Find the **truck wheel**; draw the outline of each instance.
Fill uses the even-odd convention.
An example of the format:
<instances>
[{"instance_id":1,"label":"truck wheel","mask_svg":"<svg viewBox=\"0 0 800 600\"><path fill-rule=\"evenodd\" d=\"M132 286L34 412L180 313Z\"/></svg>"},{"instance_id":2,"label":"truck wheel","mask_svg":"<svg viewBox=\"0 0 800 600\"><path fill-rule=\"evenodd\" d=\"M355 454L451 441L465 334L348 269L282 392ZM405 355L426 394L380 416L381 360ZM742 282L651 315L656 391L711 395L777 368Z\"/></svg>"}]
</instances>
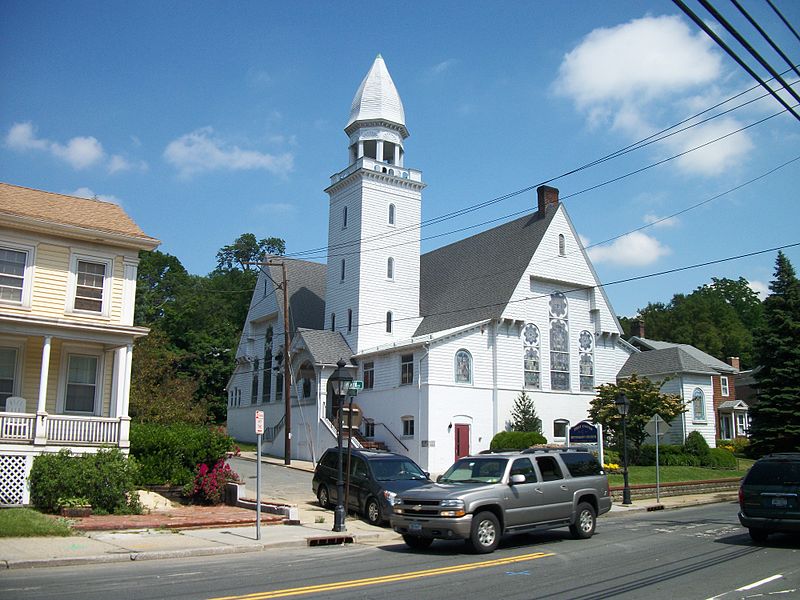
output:
<instances>
[{"instance_id":1,"label":"truck wheel","mask_svg":"<svg viewBox=\"0 0 800 600\"><path fill-rule=\"evenodd\" d=\"M325 485L320 485L317 492L317 496L318 502L321 507L326 509L330 507L330 500L328 490Z\"/></svg>"},{"instance_id":2,"label":"truck wheel","mask_svg":"<svg viewBox=\"0 0 800 600\"><path fill-rule=\"evenodd\" d=\"M370 525L379 526L382 522L381 510L377 500L374 497L370 497L367 501L365 507L365 511L364 513L367 521Z\"/></svg>"},{"instance_id":3,"label":"truck wheel","mask_svg":"<svg viewBox=\"0 0 800 600\"><path fill-rule=\"evenodd\" d=\"M578 504L575 521L570 526L570 532L575 539L586 539L591 538L594 533L596 524L596 517L594 509L590 504L584 502Z\"/></svg>"},{"instance_id":4,"label":"truck wheel","mask_svg":"<svg viewBox=\"0 0 800 600\"><path fill-rule=\"evenodd\" d=\"M749 534L751 538L754 542L761 543L765 542L767 539L769 534L766 530L757 528L749 528Z\"/></svg>"},{"instance_id":5,"label":"truck wheel","mask_svg":"<svg viewBox=\"0 0 800 600\"><path fill-rule=\"evenodd\" d=\"M473 517L470 536L468 543L474 552L479 554L492 553L497 547L500 540L500 527L498 519L493 513L487 511L479 513Z\"/></svg>"},{"instance_id":6,"label":"truck wheel","mask_svg":"<svg viewBox=\"0 0 800 600\"><path fill-rule=\"evenodd\" d=\"M429 547L433 542L433 538L429 538L405 534L403 534L403 540L410 548L415 549L425 549Z\"/></svg>"}]
</instances>

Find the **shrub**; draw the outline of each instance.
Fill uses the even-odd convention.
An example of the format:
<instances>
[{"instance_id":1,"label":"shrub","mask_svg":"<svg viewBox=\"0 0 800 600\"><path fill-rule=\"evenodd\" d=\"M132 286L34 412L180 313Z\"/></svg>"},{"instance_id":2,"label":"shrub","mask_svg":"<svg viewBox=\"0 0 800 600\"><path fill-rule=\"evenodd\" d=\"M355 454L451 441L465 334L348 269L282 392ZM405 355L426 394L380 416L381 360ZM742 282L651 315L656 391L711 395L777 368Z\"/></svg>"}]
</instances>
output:
<instances>
[{"instance_id":1,"label":"shrub","mask_svg":"<svg viewBox=\"0 0 800 600\"><path fill-rule=\"evenodd\" d=\"M737 468L737 462L733 453L729 450L725 448L711 448L706 456L702 458L701 465L707 467L717 469L728 469L732 470Z\"/></svg>"},{"instance_id":2,"label":"shrub","mask_svg":"<svg viewBox=\"0 0 800 600\"><path fill-rule=\"evenodd\" d=\"M738 456L746 456L749 446L749 439L745 437L738 437L731 440L726 440L718 441L717 447L724 447L730 449L731 452Z\"/></svg>"},{"instance_id":3,"label":"shrub","mask_svg":"<svg viewBox=\"0 0 800 600\"><path fill-rule=\"evenodd\" d=\"M100 513L138 512L138 500L135 494L136 461L126 457L118 448L99 450L96 454L76 455L65 449L56 454L48 454L37 456L34 460L30 475L31 499L32 504L41 510L55 513L66 498L80 499L92 505L94 511Z\"/></svg>"},{"instance_id":4,"label":"shrub","mask_svg":"<svg viewBox=\"0 0 800 600\"><path fill-rule=\"evenodd\" d=\"M171 484L184 486L194 481L197 465L204 464L211 467L235 448L234 440L218 427L193 426L186 424L176 424L166 425L147 423L136 423L131 426L131 453L137 460L140 466L138 482L143 485L154 485Z\"/></svg>"},{"instance_id":5,"label":"shrub","mask_svg":"<svg viewBox=\"0 0 800 600\"><path fill-rule=\"evenodd\" d=\"M547 444L546 438L541 434L537 432L504 431L495 435L490 444L490 449L495 450L505 449L514 450L518 450L525 449L538 444Z\"/></svg>"},{"instance_id":6,"label":"shrub","mask_svg":"<svg viewBox=\"0 0 800 600\"><path fill-rule=\"evenodd\" d=\"M203 503L215 505L223 502L225 487L228 482L233 482L237 483L241 481L239 477L222 458L210 469L205 463L198 465L194 483L189 485L185 491L185 495L190 496L195 500Z\"/></svg>"},{"instance_id":7,"label":"shrub","mask_svg":"<svg viewBox=\"0 0 800 600\"><path fill-rule=\"evenodd\" d=\"M684 445L684 451L687 453L701 458L707 455L710 449L708 444L700 432L696 431L692 431L687 436Z\"/></svg>"},{"instance_id":8,"label":"shrub","mask_svg":"<svg viewBox=\"0 0 800 600\"><path fill-rule=\"evenodd\" d=\"M659 464L662 466L700 466L700 458L692 454L687 453L683 445L659 445ZM636 464L643 466L653 466L656 464L655 459L655 445L643 445L640 450L640 454Z\"/></svg>"},{"instance_id":9,"label":"shrub","mask_svg":"<svg viewBox=\"0 0 800 600\"><path fill-rule=\"evenodd\" d=\"M620 455L616 450L610 449L604 449L604 460L606 464L622 464L622 459Z\"/></svg>"}]
</instances>

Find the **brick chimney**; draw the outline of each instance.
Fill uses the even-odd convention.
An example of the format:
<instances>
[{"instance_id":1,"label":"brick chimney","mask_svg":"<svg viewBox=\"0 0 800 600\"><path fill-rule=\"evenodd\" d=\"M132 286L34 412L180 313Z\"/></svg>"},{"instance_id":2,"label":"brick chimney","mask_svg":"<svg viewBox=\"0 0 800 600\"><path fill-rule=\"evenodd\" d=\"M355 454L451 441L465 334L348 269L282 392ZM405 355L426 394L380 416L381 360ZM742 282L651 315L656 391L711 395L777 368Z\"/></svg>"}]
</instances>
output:
<instances>
[{"instance_id":1,"label":"brick chimney","mask_svg":"<svg viewBox=\"0 0 800 600\"><path fill-rule=\"evenodd\" d=\"M740 358L738 357L728 357L726 361L732 367L737 370L740 370Z\"/></svg>"},{"instance_id":2,"label":"brick chimney","mask_svg":"<svg viewBox=\"0 0 800 600\"><path fill-rule=\"evenodd\" d=\"M645 338L645 324L643 318L636 318L631 324L631 336L634 336L643 339Z\"/></svg>"},{"instance_id":3,"label":"brick chimney","mask_svg":"<svg viewBox=\"0 0 800 600\"><path fill-rule=\"evenodd\" d=\"M559 190L553 187L542 185L537 188L538 210L540 218L544 216L547 205L557 206L559 203Z\"/></svg>"}]
</instances>

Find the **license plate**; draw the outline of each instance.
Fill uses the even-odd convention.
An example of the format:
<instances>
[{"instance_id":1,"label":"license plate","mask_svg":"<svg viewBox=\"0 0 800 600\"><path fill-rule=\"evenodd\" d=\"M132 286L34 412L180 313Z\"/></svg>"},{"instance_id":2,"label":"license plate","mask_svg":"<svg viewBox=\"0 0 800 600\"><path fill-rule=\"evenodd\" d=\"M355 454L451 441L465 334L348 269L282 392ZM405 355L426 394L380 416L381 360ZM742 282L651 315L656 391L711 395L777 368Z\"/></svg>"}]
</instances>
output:
<instances>
[{"instance_id":1,"label":"license plate","mask_svg":"<svg viewBox=\"0 0 800 600\"><path fill-rule=\"evenodd\" d=\"M409 524L409 531L412 532L420 532L422 531L422 527L421 523L417 523L413 522Z\"/></svg>"},{"instance_id":2,"label":"license plate","mask_svg":"<svg viewBox=\"0 0 800 600\"><path fill-rule=\"evenodd\" d=\"M786 508L787 506L787 500L786 498L778 497L774 497L776 498L772 498L772 505L773 507L782 508Z\"/></svg>"}]
</instances>

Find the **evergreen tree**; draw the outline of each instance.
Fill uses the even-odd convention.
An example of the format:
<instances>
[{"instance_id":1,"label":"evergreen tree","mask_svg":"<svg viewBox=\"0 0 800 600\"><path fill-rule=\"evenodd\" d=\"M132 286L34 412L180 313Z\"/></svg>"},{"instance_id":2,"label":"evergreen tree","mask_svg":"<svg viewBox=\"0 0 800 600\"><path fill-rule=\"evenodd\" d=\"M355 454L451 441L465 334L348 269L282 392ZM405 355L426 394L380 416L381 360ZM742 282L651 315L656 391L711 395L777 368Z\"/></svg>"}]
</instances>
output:
<instances>
[{"instance_id":1,"label":"evergreen tree","mask_svg":"<svg viewBox=\"0 0 800 600\"><path fill-rule=\"evenodd\" d=\"M512 430L519 432L534 432L541 433L542 422L537 416L533 400L529 395L523 390L516 399L511 415L512 419Z\"/></svg>"},{"instance_id":2,"label":"evergreen tree","mask_svg":"<svg viewBox=\"0 0 800 600\"><path fill-rule=\"evenodd\" d=\"M764 302L763 326L756 340L758 363L762 368L756 375L758 386L758 402L751 410L752 425L750 433L752 453L759 456L771 452L800 451L800 285L790 262L783 253L779 252L776 263L775 279L770 284L771 293Z\"/></svg>"}]
</instances>

